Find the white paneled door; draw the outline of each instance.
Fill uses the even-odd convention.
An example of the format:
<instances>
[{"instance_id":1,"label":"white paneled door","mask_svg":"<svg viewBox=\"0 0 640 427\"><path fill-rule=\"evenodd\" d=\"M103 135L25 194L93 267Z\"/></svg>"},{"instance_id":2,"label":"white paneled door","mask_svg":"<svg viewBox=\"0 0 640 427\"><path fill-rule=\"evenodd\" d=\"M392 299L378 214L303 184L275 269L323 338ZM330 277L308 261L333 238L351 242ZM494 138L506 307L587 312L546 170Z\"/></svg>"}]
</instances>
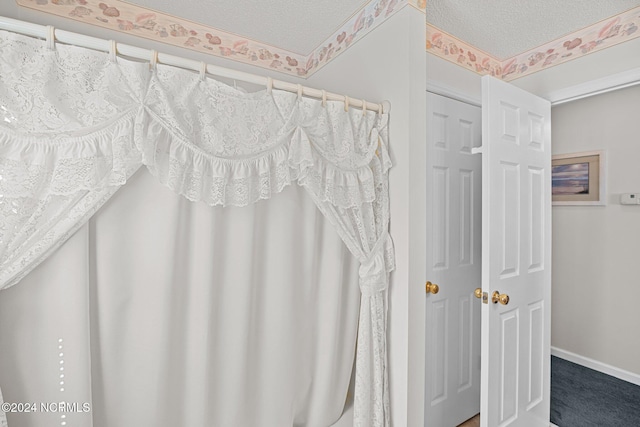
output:
<instances>
[{"instance_id":1,"label":"white paneled door","mask_svg":"<svg viewBox=\"0 0 640 427\"><path fill-rule=\"evenodd\" d=\"M481 427L549 427L550 403L550 292L551 270L551 142L550 103L511 85L488 76L482 78L482 181L482 279L483 301L482 308Z\"/></svg>"},{"instance_id":2,"label":"white paneled door","mask_svg":"<svg viewBox=\"0 0 640 427\"><path fill-rule=\"evenodd\" d=\"M481 108L429 93L427 100L428 155L427 160L427 229L429 233L427 248L427 278L431 284L426 294L426 373L425 426L454 427L480 412L480 301L474 297L474 289L481 286L481 156L471 152L481 144Z\"/></svg>"}]
</instances>

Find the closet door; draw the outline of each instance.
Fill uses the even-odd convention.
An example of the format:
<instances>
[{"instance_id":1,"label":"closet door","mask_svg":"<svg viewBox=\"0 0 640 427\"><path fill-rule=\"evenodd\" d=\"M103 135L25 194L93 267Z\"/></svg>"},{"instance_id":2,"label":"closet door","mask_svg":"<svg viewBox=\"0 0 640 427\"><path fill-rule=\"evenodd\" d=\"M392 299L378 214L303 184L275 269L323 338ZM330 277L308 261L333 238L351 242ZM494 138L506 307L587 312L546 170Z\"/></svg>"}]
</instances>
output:
<instances>
[{"instance_id":1,"label":"closet door","mask_svg":"<svg viewBox=\"0 0 640 427\"><path fill-rule=\"evenodd\" d=\"M551 140L550 102L487 75L482 80L483 99L482 106L482 196L482 255L482 316L481 427L521 426L526 427L549 426L550 409L550 311L551 259Z\"/></svg>"},{"instance_id":2,"label":"closet door","mask_svg":"<svg viewBox=\"0 0 640 427\"><path fill-rule=\"evenodd\" d=\"M454 427L478 413L480 401L480 301L474 297L474 290L480 286L481 274L481 157L472 150L481 145L481 108L440 96L428 93L427 102L427 182L427 256L426 323L425 373L426 377L425 404L425 426Z\"/></svg>"}]
</instances>

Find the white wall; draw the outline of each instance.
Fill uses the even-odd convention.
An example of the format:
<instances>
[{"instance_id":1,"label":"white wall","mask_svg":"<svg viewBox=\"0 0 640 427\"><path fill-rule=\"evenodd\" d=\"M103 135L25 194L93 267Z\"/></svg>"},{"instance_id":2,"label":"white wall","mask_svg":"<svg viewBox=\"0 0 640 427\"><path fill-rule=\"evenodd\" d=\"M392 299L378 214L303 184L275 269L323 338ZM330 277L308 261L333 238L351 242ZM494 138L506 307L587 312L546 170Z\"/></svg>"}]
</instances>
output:
<instances>
[{"instance_id":1,"label":"white wall","mask_svg":"<svg viewBox=\"0 0 640 427\"><path fill-rule=\"evenodd\" d=\"M419 250L413 251L416 257L410 278L410 243L413 247L424 248L425 234L409 234L409 218L411 207L424 202L424 197L410 197L410 193L418 194L425 184L423 179L418 185L409 185L410 163L415 166L410 169L419 175L426 135L425 120L426 114L425 77L426 73L424 44L425 30L425 15L411 7L406 7L305 81L294 77L144 39L19 7L12 0L0 4L0 15L109 39L210 63L305 85L375 102L386 100L391 101L390 144L394 166L390 173L391 231L396 251L396 270L392 275L389 298L389 329L388 340L392 422L394 426L422 425L424 386L424 321L423 292L424 274L419 272L424 263ZM347 413L335 427L351 426L351 414ZM412 370L409 376L409 346L412 346ZM412 388L408 393L408 382Z\"/></svg>"},{"instance_id":2,"label":"white wall","mask_svg":"<svg viewBox=\"0 0 640 427\"><path fill-rule=\"evenodd\" d=\"M451 93L457 93L472 99L479 104L481 100L481 76L478 74L446 60L427 52L427 78L428 84L446 88Z\"/></svg>"},{"instance_id":3,"label":"white wall","mask_svg":"<svg viewBox=\"0 0 640 427\"><path fill-rule=\"evenodd\" d=\"M554 206L553 212L552 342L552 346L640 375L640 308L640 278L638 271L640 256L640 206L623 206L619 204L619 194L626 192L640 192L640 122L638 114L640 102L640 86L609 93L552 108L552 145L554 154L606 149L608 162L607 191L607 206Z\"/></svg>"},{"instance_id":4,"label":"white wall","mask_svg":"<svg viewBox=\"0 0 640 427\"><path fill-rule=\"evenodd\" d=\"M308 85L323 87L360 98L375 100L387 99L391 102L390 143L394 166L390 173L391 223L391 234L394 240L396 255L396 270L392 275L389 297L389 323L388 346L389 351L392 424L396 426L421 425L420 418L408 422L408 417L421 417L423 412L424 374L419 371L425 360L418 355L409 370L408 351L409 345L423 351L424 341L423 300L424 296L423 285L424 275L412 267L410 277L410 245L419 245L413 238L425 238L425 234L416 234L415 230L409 230L409 219L412 203L423 203L425 198L411 198L410 193L419 189L423 182L410 186L410 172L418 169L410 166L417 160L424 159L419 153L426 139L425 119L426 115L425 58L424 44L425 30L424 14L410 7L406 7L339 57L309 78ZM424 265L423 258L416 260L416 265ZM412 392L408 393L407 382L411 382Z\"/></svg>"}]
</instances>

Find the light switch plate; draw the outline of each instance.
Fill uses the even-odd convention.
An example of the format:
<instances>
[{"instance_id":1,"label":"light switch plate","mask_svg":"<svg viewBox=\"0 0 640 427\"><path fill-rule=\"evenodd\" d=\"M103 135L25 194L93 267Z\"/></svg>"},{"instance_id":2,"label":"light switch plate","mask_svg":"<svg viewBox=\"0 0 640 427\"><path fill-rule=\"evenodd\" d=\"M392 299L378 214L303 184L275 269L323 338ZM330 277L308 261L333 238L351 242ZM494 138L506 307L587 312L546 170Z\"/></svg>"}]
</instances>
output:
<instances>
[{"instance_id":1,"label":"light switch plate","mask_svg":"<svg viewBox=\"0 0 640 427\"><path fill-rule=\"evenodd\" d=\"M621 194L620 199L620 203L623 205L640 205L640 193L624 193L626 194Z\"/></svg>"}]
</instances>

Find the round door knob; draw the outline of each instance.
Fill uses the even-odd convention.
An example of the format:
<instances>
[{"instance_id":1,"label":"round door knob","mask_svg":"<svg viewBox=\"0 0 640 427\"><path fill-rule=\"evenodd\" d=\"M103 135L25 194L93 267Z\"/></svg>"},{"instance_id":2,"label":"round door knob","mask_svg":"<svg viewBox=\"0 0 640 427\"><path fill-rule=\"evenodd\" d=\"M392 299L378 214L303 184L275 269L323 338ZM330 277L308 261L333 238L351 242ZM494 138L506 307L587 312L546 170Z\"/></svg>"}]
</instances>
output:
<instances>
[{"instance_id":1,"label":"round door knob","mask_svg":"<svg viewBox=\"0 0 640 427\"><path fill-rule=\"evenodd\" d=\"M483 293L481 288L476 288L474 291L474 295L475 297L480 299L481 298Z\"/></svg>"},{"instance_id":2,"label":"round door knob","mask_svg":"<svg viewBox=\"0 0 640 427\"><path fill-rule=\"evenodd\" d=\"M432 283L429 281L427 281L426 284L426 293L437 294L439 291L439 286L436 284Z\"/></svg>"},{"instance_id":3,"label":"round door knob","mask_svg":"<svg viewBox=\"0 0 640 427\"><path fill-rule=\"evenodd\" d=\"M492 302L495 304L499 302L503 305L507 305L509 302L509 296L506 294L501 294L497 291L494 291L492 295Z\"/></svg>"}]
</instances>

